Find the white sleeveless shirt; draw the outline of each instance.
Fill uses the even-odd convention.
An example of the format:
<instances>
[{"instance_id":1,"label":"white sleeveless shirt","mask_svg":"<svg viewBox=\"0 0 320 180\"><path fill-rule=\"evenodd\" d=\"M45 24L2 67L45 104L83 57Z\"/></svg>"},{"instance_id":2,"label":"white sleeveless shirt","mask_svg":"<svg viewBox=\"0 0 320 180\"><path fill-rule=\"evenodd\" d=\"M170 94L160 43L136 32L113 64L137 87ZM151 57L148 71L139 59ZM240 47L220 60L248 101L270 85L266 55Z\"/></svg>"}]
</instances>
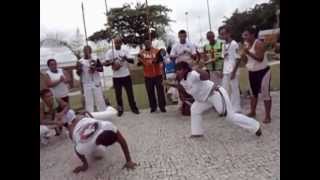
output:
<instances>
[{"instance_id":1,"label":"white sleeveless shirt","mask_svg":"<svg viewBox=\"0 0 320 180\"><path fill-rule=\"evenodd\" d=\"M68 85L66 83L62 82L59 83L59 84L54 87L50 88L52 91L55 97L60 98L65 97L67 96L69 91L68 89ZM51 80L51 81L55 81L60 80L61 76L64 76L63 71L61 68L57 68L57 73L54 73L49 70L46 71L46 72Z\"/></svg>"},{"instance_id":2,"label":"white sleeveless shirt","mask_svg":"<svg viewBox=\"0 0 320 180\"><path fill-rule=\"evenodd\" d=\"M266 53L265 52L264 57L262 62L259 62L253 58L251 56L247 55L248 61L246 65L247 69L250 71L258 71L264 69L268 66L268 62L266 57ZM252 54L255 54L255 47L257 41L258 41L257 38L252 46L249 50Z\"/></svg>"}]
</instances>

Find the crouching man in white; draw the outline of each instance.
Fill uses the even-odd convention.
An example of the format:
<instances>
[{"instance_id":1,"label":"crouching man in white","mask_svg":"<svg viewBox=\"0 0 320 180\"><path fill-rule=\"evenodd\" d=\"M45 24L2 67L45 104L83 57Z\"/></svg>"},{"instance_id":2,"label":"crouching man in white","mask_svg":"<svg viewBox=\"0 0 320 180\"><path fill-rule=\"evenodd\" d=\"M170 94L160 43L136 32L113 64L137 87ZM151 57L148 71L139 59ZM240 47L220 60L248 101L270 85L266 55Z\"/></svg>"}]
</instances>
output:
<instances>
[{"instance_id":1,"label":"crouching man in white","mask_svg":"<svg viewBox=\"0 0 320 180\"><path fill-rule=\"evenodd\" d=\"M202 113L212 107L214 107L220 115L226 115L226 119L241 127L246 129L260 137L261 134L260 123L254 119L238 113L235 113L233 109L227 93L222 87L215 86L213 82L209 80L209 76L207 72L199 70L196 71L191 69L191 67L185 62L179 62L176 66L176 72L177 78L182 86L186 91L194 97L195 101L191 107L191 137L202 137L204 132L202 126Z\"/></svg>"},{"instance_id":2,"label":"crouching man in white","mask_svg":"<svg viewBox=\"0 0 320 180\"><path fill-rule=\"evenodd\" d=\"M96 155L95 153L100 149L98 148L102 146L106 147L118 142L121 146L123 152L127 161L123 168L134 169L137 164L132 161L130 155L128 147L126 141L118 129L111 122L107 121L102 121L94 119L92 115L87 111L81 114L76 116L74 112L72 113L68 113L68 118L64 118L64 125L68 130L70 139L73 141L75 147L74 149L77 156L82 161L82 165L77 167L73 171L74 173L78 173L81 171L85 171L89 168L87 159L89 156Z\"/></svg>"}]
</instances>

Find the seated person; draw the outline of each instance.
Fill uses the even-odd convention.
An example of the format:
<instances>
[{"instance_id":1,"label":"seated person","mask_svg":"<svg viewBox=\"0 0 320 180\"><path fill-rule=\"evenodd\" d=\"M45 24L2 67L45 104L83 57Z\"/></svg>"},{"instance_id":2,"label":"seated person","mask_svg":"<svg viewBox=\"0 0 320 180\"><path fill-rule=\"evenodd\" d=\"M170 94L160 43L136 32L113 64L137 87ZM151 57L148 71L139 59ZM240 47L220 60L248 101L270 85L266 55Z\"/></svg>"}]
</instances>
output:
<instances>
[{"instance_id":1,"label":"seated person","mask_svg":"<svg viewBox=\"0 0 320 180\"><path fill-rule=\"evenodd\" d=\"M75 113L69 114L71 115L64 119L64 126L68 129L70 139L72 140L75 146L74 150L79 159L82 161L82 165L75 168L73 172L78 173L81 171L86 171L88 168L88 164L87 157L93 155L97 152L99 146L101 145L107 147L117 142L119 143L121 147L127 161L123 168L134 169L137 164L131 160L130 153L126 141L120 132L115 125L108 121L101 121L93 118L92 114L86 111L76 116Z\"/></svg>"},{"instance_id":2,"label":"seated person","mask_svg":"<svg viewBox=\"0 0 320 180\"><path fill-rule=\"evenodd\" d=\"M40 103L40 125L47 125L55 127L56 135L60 135L62 128L58 128L64 123L62 121L69 112L69 107L67 103L61 99L59 98L54 97L53 94L50 89L43 89L40 93L40 98L41 96Z\"/></svg>"}]
</instances>

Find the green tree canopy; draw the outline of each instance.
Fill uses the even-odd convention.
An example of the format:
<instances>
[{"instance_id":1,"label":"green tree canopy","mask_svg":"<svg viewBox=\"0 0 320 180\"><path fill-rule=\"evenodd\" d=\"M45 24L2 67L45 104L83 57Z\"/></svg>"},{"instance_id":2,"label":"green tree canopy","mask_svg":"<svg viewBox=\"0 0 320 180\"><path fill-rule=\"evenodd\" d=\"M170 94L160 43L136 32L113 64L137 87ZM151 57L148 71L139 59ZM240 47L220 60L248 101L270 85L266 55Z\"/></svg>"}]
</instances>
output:
<instances>
[{"instance_id":1,"label":"green tree canopy","mask_svg":"<svg viewBox=\"0 0 320 180\"><path fill-rule=\"evenodd\" d=\"M240 12L239 12L237 8L230 18L226 18L226 20L222 21L227 25L232 26L231 30L233 35L233 38L237 41L241 41L241 35L245 28L254 25L259 29L257 30L263 30L273 28L276 22L276 12L277 10L280 6L280 1L276 0L272 0L268 3L265 3L256 5L254 8L246 11Z\"/></svg>"},{"instance_id":2,"label":"green tree canopy","mask_svg":"<svg viewBox=\"0 0 320 180\"><path fill-rule=\"evenodd\" d=\"M125 44L129 44L130 46L134 46L143 44L144 39L148 37L147 12L145 4L137 3L133 8L128 4L123 5L123 7L117 8L112 8L108 13L108 22L106 30L102 30L94 33L93 35L88 38L92 41L106 40L110 41L112 37L118 36L122 37ZM149 8L149 16L150 28L154 29L158 38L165 34L165 27L168 26L171 21L167 14L173 10L161 5L150 5Z\"/></svg>"}]
</instances>

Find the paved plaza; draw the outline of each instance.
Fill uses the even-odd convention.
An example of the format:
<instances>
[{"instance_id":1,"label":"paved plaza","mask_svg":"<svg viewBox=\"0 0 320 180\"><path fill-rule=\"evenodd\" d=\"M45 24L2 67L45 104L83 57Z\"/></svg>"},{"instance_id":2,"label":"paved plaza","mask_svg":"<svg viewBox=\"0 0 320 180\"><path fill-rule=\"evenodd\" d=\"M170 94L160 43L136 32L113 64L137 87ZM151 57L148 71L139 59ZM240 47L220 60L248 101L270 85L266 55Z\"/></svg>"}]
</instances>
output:
<instances>
[{"instance_id":1,"label":"paved plaza","mask_svg":"<svg viewBox=\"0 0 320 180\"><path fill-rule=\"evenodd\" d=\"M112 121L120 130L127 140L132 159L140 165L134 170L122 170L121 168L125 163L125 159L119 144L114 145L106 149L104 158L100 161L90 160L88 171L77 175L73 174L72 170L81 163L74 153L72 143L65 133L61 136L50 139L49 144L40 146L40 180L146 180L247 180L275 180L280 179L280 91L272 92L273 103L272 112L272 123L267 125L263 124L262 127L263 136L257 137L243 129L232 125L223 118L218 116L214 110L205 113L203 124L205 128L205 137L198 139L190 139L190 117L181 116L177 111L176 106L167 106L167 113L159 113L149 114L149 109L141 110L141 115L136 115L126 111L121 118L116 118ZM264 113L263 102L259 102L257 113L257 119L262 122ZM249 103L248 99L243 99L243 111L247 112L249 108Z\"/></svg>"}]
</instances>

